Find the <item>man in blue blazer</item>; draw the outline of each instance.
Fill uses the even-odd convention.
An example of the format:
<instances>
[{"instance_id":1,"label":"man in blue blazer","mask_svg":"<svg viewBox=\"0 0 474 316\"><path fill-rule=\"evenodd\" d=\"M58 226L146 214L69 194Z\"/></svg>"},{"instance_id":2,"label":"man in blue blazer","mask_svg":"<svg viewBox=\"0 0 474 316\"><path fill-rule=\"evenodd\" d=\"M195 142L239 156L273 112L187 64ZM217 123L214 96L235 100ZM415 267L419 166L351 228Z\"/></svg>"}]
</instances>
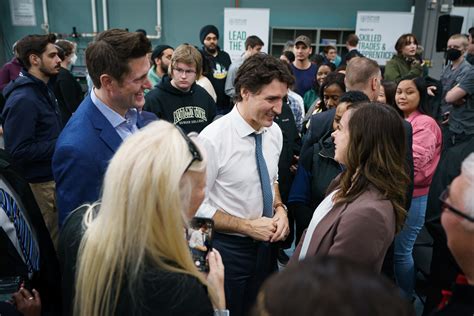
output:
<instances>
[{"instance_id":1,"label":"man in blue blazer","mask_svg":"<svg viewBox=\"0 0 474 316\"><path fill-rule=\"evenodd\" d=\"M147 78L147 74L150 66L147 55L151 50L151 45L148 39L142 33L130 32L117 29L112 29L100 33L94 42L89 45L86 51L86 65L94 85L89 96L83 101L66 126L58 139L53 157L53 173L56 184L56 196L59 214L59 226L61 226L68 214L83 203L91 203L99 199L103 178L109 161L124 139L135 132L143 125L144 121L136 109L143 107L145 101L144 96L144 89L151 89L151 85Z\"/></svg>"}]
</instances>

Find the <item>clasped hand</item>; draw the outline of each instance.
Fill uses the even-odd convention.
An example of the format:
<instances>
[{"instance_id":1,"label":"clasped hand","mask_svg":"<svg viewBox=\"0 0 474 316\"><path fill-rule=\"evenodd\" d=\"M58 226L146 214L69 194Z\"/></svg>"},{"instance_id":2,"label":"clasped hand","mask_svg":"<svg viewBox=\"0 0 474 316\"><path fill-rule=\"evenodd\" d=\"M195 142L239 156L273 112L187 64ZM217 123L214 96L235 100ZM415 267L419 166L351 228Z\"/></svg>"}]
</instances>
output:
<instances>
[{"instance_id":1,"label":"clasped hand","mask_svg":"<svg viewBox=\"0 0 474 316\"><path fill-rule=\"evenodd\" d=\"M253 220L248 221L250 225L247 235L251 237L256 240L264 241L275 242L286 239L289 233L289 229L288 220L285 210L277 210L273 218L263 217Z\"/></svg>"}]
</instances>

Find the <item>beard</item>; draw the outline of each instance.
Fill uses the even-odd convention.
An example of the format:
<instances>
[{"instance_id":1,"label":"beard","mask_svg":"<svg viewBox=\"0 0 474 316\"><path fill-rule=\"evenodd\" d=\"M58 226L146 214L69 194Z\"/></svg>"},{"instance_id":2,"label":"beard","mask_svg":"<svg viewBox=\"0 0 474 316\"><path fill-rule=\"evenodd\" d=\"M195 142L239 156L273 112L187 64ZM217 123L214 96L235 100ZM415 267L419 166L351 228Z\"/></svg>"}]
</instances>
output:
<instances>
[{"instance_id":1,"label":"beard","mask_svg":"<svg viewBox=\"0 0 474 316\"><path fill-rule=\"evenodd\" d=\"M168 66L163 64L162 62L159 66L159 67L164 74L167 74L168 72L168 68L169 68Z\"/></svg>"},{"instance_id":2,"label":"beard","mask_svg":"<svg viewBox=\"0 0 474 316\"><path fill-rule=\"evenodd\" d=\"M44 74L45 76L50 77L56 76L58 74L60 67L60 65L58 65L52 70L47 68L43 66L40 66L39 68L40 72Z\"/></svg>"},{"instance_id":3,"label":"beard","mask_svg":"<svg viewBox=\"0 0 474 316\"><path fill-rule=\"evenodd\" d=\"M206 46L205 47L206 51L211 54L215 54L217 50L217 46L210 47Z\"/></svg>"}]
</instances>

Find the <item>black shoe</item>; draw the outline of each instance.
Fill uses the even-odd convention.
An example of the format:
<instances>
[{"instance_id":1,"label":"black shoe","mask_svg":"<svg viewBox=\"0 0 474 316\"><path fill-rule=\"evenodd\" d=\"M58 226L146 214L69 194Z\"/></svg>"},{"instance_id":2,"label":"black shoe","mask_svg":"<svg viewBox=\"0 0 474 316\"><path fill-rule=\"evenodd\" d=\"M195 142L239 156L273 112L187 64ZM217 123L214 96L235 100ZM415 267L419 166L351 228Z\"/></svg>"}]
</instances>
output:
<instances>
[{"instance_id":1,"label":"black shoe","mask_svg":"<svg viewBox=\"0 0 474 316\"><path fill-rule=\"evenodd\" d=\"M288 263L289 259L288 255L285 253L284 249L281 249L281 247L278 251L278 257L277 255L278 262L282 265L286 265Z\"/></svg>"}]
</instances>

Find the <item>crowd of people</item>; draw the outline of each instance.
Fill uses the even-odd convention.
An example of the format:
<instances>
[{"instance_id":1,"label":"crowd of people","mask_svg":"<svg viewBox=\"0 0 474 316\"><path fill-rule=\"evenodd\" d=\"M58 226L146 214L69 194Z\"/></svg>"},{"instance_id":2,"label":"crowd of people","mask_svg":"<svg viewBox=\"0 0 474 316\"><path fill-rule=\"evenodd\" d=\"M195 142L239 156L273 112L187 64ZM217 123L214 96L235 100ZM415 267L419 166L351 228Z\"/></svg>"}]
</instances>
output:
<instances>
[{"instance_id":1,"label":"crowd of people","mask_svg":"<svg viewBox=\"0 0 474 316\"><path fill-rule=\"evenodd\" d=\"M433 254L426 289L423 315L473 315L474 308L474 68L469 62L474 46L474 27L468 36L455 33L447 42L446 66L439 78L429 78L414 34L402 34L395 45L396 54L383 67L357 51L358 35L350 34L342 57L336 47L329 45L314 53L311 39L302 34L290 41L279 58L261 53L265 41L253 35L247 37L242 58L233 62L219 46L219 29L207 24L198 33L202 48L184 43L175 48L164 43L154 48L144 32L111 29L98 34L85 50L89 87L85 92L69 70L76 61L77 43L51 35L28 35L14 44L15 57L0 69L0 88L3 94L1 116L6 149L0 151L0 296L0 314L5 315L262 315L415 315L414 302L417 292L417 270L413 255L419 233L425 226L432 239ZM201 225L191 231L190 222L199 217Z\"/></svg>"}]
</instances>

